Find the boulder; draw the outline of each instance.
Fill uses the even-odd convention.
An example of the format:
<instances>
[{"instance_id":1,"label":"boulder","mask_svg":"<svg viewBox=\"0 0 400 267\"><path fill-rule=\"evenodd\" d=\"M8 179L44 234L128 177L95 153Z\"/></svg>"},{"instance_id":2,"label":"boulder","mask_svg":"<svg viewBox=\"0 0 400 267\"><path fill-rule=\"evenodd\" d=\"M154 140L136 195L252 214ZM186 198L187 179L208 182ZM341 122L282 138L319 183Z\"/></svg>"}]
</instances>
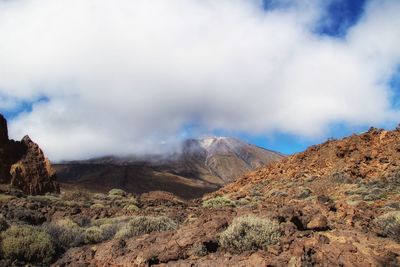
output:
<instances>
[{"instance_id":1,"label":"boulder","mask_svg":"<svg viewBox=\"0 0 400 267\"><path fill-rule=\"evenodd\" d=\"M311 230L322 231L327 230L328 228L328 222L326 217L322 215L317 215L307 224L307 228Z\"/></svg>"}]
</instances>

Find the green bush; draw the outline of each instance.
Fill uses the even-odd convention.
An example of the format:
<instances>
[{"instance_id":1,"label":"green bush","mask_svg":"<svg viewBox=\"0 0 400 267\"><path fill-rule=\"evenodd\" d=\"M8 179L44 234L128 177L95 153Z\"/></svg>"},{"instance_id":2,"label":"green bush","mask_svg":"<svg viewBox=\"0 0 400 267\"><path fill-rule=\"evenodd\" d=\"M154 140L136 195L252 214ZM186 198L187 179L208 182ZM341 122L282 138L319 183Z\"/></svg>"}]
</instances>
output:
<instances>
[{"instance_id":1,"label":"green bush","mask_svg":"<svg viewBox=\"0 0 400 267\"><path fill-rule=\"evenodd\" d=\"M86 244L90 244L99 243L103 241L104 241L103 235L102 231L99 226L94 226L87 228L84 233L84 241Z\"/></svg>"},{"instance_id":2,"label":"green bush","mask_svg":"<svg viewBox=\"0 0 400 267\"><path fill-rule=\"evenodd\" d=\"M62 200L58 197L53 195L47 194L49 195L31 195L27 197L28 200L33 201L39 202L45 205L49 205L56 204Z\"/></svg>"},{"instance_id":3,"label":"green bush","mask_svg":"<svg viewBox=\"0 0 400 267\"><path fill-rule=\"evenodd\" d=\"M173 230L177 229L177 224L171 219L167 217L163 216L156 217L146 216L140 216L132 218L127 224L120 228L115 237L118 238L129 238L135 236L146 234L153 232L157 232Z\"/></svg>"},{"instance_id":4,"label":"green bush","mask_svg":"<svg viewBox=\"0 0 400 267\"><path fill-rule=\"evenodd\" d=\"M83 233L84 231L78 224L67 218L59 221L56 223L52 223L44 226L44 228L49 234L52 238L53 242L58 249L62 251L65 251L72 247L76 247L83 244Z\"/></svg>"},{"instance_id":5,"label":"green bush","mask_svg":"<svg viewBox=\"0 0 400 267\"><path fill-rule=\"evenodd\" d=\"M13 225L7 230L1 233L2 242L1 247L4 258L11 260L16 260L33 263L50 263L55 253L55 248L48 233L41 229L36 227L22 225L20 226Z\"/></svg>"},{"instance_id":6,"label":"green bush","mask_svg":"<svg viewBox=\"0 0 400 267\"><path fill-rule=\"evenodd\" d=\"M118 229L118 228L117 224L106 223L108 224L103 224L99 226L92 226L86 229L83 235L84 237L84 242L87 244L91 244L100 243L108 240L113 238Z\"/></svg>"},{"instance_id":7,"label":"green bush","mask_svg":"<svg viewBox=\"0 0 400 267\"><path fill-rule=\"evenodd\" d=\"M138 202L136 198L135 197L131 197L127 198L128 197L115 196L111 196L111 197L113 200L111 205L115 207L122 208L126 207L127 206L137 206L138 204Z\"/></svg>"},{"instance_id":8,"label":"green bush","mask_svg":"<svg viewBox=\"0 0 400 267\"><path fill-rule=\"evenodd\" d=\"M217 197L203 201L203 207L208 208L218 208L228 206L234 207L235 206L235 202L225 197Z\"/></svg>"},{"instance_id":9,"label":"green bush","mask_svg":"<svg viewBox=\"0 0 400 267\"><path fill-rule=\"evenodd\" d=\"M244 198L240 198L237 202L236 200L236 205L241 206L245 206L250 204L250 201L248 199Z\"/></svg>"},{"instance_id":10,"label":"green bush","mask_svg":"<svg viewBox=\"0 0 400 267\"><path fill-rule=\"evenodd\" d=\"M92 205L89 207L92 209L103 209L106 207L102 204L100 203L96 203Z\"/></svg>"},{"instance_id":11,"label":"green bush","mask_svg":"<svg viewBox=\"0 0 400 267\"><path fill-rule=\"evenodd\" d=\"M105 201L109 199L108 195L101 193L97 193L93 195L93 199Z\"/></svg>"},{"instance_id":12,"label":"green bush","mask_svg":"<svg viewBox=\"0 0 400 267\"><path fill-rule=\"evenodd\" d=\"M108 193L109 196L113 196L126 197L127 195L127 194L124 190L120 189L111 189Z\"/></svg>"},{"instance_id":13,"label":"green bush","mask_svg":"<svg viewBox=\"0 0 400 267\"><path fill-rule=\"evenodd\" d=\"M123 209L129 212L133 212L141 210L136 206L137 205L131 204L126 206L123 208Z\"/></svg>"},{"instance_id":14,"label":"green bush","mask_svg":"<svg viewBox=\"0 0 400 267\"><path fill-rule=\"evenodd\" d=\"M388 237L400 243L400 211L395 211L397 212L391 212L383 215L375 219L374 222L377 227L380 230L379 234L385 237Z\"/></svg>"},{"instance_id":15,"label":"green bush","mask_svg":"<svg viewBox=\"0 0 400 267\"><path fill-rule=\"evenodd\" d=\"M128 222L131 218L127 216L119 216L121 217L106 218L98 219L91 222L91 225L94 226L100 226L106 224L112 224L117 225L119 226Z\"/></svg>"},{"instance_id":16,"label":"green bush","mask_svg":"<svg viewBox=\"0 0 400 267\"><path fill-rule=\"evenodd\" d=\"M242 216L234 219L227 229L221 233L219 241L221 246L231 252L241 252L250 250L265 249L269 245L277 243L281 235L278 223L272 221L268 219L265 219L253 216Z\"/></svg>"},{"instance_id":17,"label":"green bush","mask_svg":"<svg viewBox=\"0 0 400 267\"><path fill-rule=\"evenodd\" d=\"M15 197L11 195L1 194L0 195L0 204L2 204L6 203L15 198Z\"/></svg>"}]
</instances>

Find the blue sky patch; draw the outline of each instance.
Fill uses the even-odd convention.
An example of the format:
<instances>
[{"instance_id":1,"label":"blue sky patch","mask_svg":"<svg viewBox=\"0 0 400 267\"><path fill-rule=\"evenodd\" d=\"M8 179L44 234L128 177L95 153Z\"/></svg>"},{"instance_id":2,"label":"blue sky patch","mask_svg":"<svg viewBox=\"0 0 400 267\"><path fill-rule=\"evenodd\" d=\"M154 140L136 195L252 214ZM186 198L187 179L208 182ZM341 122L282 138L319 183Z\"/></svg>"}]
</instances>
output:
<instances>
[{"instance_id":1,"label":"blue sky patch","mask_svg":"<svg viewBox=\"0 0 400 267\"><path fill-rule=\"evenodd\" d=\"M332 0L327 6L326 13L324 17L322 17L316 29L316 32L321 35L326 35L336 37L344 37L346 34L348 29L357 23L364 11L364 8L368 0Z\"/></svg>"},{"instance_id":2,"label":"blue sky patch","mask_svg":"<svg viewBox=\"0 0 400 267\"><path fill-rule=\"evenodd\" d=\"M16 100L16 103L14 107L10 109L6 109L0 108L0 113L4 115L7 119L7 120L11 120L18 116L19 114L27 112L31 112L34 106L40 103L46 102L50 101L48 97L42 96L29 101L27 100Z\"/></svg>"}]
</instances>

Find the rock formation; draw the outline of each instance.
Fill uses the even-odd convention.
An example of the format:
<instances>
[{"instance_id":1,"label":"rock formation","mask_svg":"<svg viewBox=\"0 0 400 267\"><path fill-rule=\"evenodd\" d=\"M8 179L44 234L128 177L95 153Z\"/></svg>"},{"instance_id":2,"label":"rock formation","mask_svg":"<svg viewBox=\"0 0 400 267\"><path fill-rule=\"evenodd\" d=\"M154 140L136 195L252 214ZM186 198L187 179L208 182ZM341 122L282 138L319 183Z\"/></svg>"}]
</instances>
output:
<instances>
[{"instance_id":1,"label":"rock formation","mask_svg":"<svg viewBox=\"0 0 400 267\"><path fill-rule=\"evenodd\" d=\"M49 161L45 158L44 154L37 144L32 141L27 135L20 142L9 139L6 119L0 114L0 184L8 184L21 190L25 193L35 195L40 194L44 194L48 192L59 192L59 186L55 179L55 173L52 169Z\"/></svg>"}]
</instances>

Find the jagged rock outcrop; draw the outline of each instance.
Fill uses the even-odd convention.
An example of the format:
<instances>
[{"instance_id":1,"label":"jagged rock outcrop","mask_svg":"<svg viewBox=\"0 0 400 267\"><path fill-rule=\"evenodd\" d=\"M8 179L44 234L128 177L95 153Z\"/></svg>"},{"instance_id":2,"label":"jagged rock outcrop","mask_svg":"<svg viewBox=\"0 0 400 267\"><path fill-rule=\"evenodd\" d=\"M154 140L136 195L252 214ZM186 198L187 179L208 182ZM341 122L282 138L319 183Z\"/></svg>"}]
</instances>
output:
<instances>
[{"instance_id":1,"label":"jagged rock outcrop","mask_svg":"<svg viewBox=\"0 0 400 267\"><path fill-rule=\"evenodd\" d=\"M40 147L27 136L24 137L20 142L8 139L7 121L0 113L0 184L8 184L21 190L25 193L35 195L40 194L44 194L48 192L59 192L59 186L55 179L55 173Z\"/></svg>"}]
</instances>

